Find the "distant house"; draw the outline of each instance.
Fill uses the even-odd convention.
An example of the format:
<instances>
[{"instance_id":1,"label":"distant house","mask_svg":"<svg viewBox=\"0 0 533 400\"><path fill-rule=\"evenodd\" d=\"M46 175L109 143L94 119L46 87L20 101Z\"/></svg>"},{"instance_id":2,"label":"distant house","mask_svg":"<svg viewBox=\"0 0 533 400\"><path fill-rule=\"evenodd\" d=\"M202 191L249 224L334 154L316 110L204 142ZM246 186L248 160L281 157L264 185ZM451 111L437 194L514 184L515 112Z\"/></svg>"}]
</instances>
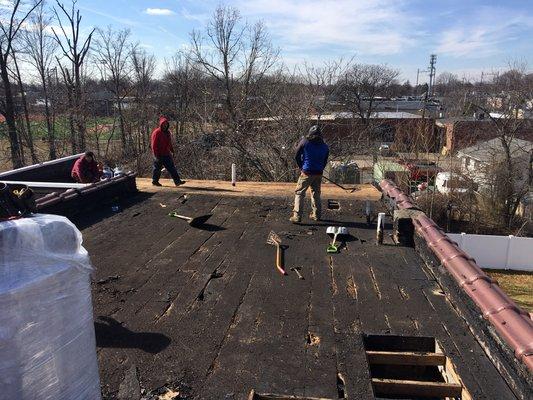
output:
<instances>
[{"instance_id":1,"label":"distant house","mask_svg":"<svg viewBox=\"0 0 533 400\"><path fill-rule=\"evenodd\" d=\"M505 153L500 138L495 138L490 140L481 142L458 151L457 156L460 160L461 170L463 174L469 177L477 183L480 191L489 191L492 187L505 159ZM526 183L529 178L529 171L531 167L531 156L533 149L533 142L525 140L514 138L509 143L511 157L513 164L515 185L521 187Z\"/></svg>"},{"instance_id":2,"label":"distant house","mask_svg":"<svg viewBox=\"0 0 533 400\"><path fill-rule=\"evenodd\" d=\"M367 121L363 121L359 115L351 112L344 111L321 114L313 114L308 117L309 125L320 123L326 140L329 144L346 150L350 145L359 146L358 151L363 147L363 142L367 145L366 152L369 146L375 149L386 143L392 151L401 152L423 151L428 152L439 152L441 145L441 138L435 130L435 120L431 118L424 118L420 115L403 111L377 111L372 113ZM279 121L284 120L283 116L256 118L248 123L256 128L273 127L277 130Z\"/></svg>"},{"instance_id":3,"label":"distant house","mask_svg":"<svg viewBox=\"0 0 533 400\"><path fill-rule=\"evenodd\" d=\"M418 184L425 183L430 186L434 186L434 178L440 170L435 163L421 160L380 160L374 164L373 171L373 180L377 183L384 179L388 179L394 182L403 190L409 193L418 190Z\"/></svg>"},{"instance_id":4,"label":"distant house","mask_svg":"<svg viewBox=\"0 0 533 400\"><path fill-rule=\"evenodd\" d=\"M396 161L388 160L382 160L374 163L373 174L374 182L379 183L384 179L388 179L396 183L396 184L404 189L408 189L408 185L406 184L409 180L410 175L409 170L406 165L403 165Z\"/></svg>"},{"instance_id":5,"label":"distant house","mask_svg":"<svg viewBox=\"0 0 533 400\"><path fill-rule=\"evenodd\" d=\"M443 139L444 150L448 153L454 153L470 146L474 146L476 143L492 139L497 135L493 123L488 115L480 113L471 117L466 116L454 118L440 119L436 121L436 126L444 140ZM533 120L524 119L516 133L516 137L525 140L533 141ZM497 117L495 114L491 117Z\"/></svg>"}]
</instances>

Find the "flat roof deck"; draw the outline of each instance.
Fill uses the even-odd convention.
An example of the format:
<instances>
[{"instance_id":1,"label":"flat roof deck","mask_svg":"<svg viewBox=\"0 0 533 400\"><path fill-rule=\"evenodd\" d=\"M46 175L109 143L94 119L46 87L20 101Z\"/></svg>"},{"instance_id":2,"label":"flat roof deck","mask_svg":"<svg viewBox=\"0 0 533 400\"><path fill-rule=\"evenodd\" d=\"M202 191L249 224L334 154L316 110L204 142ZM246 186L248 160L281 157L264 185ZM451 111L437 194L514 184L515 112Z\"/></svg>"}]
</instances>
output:
<instances>
[{"instance_id":1,"label":"flat roof deck","mask_svg":"<svg viewBox=\"0 0 533 400\"><path fill-rule=\"evenodd\" d=\"M85 216L79 223L83 228L84 242L97 269L93 291L95 322L102 389L105 399L117 398L120 389L136 388L136 383L125 377L134 365L137 369L140 385L149 391L166 385L187 398L210 399L245 399L250 391L339 399L338 375L343 378L345 399L373 399L369 370L362 339L362 334L394 334L435 337L453 364L473 399L512 399L516 398L474 338L466 324L443 295L441 289L413 249L393 246L388 237L384 246L374 245L375 230L366 226L361 202L342 198L339 210L325 210L323 222L293 226L287 221L292 205L290 198L230 197L214 192L210 195L189 194L184 203L183 189L138 195L133 204L117 214L101 219L105 213ZM346 225L353 236L339 254L330 256L324 251L330 238L324 233L327 225ZM283 276L275 269L275 249L265 243L270 230L277 231L286 246L285 261L289 276ZM213 213L204 229L193 229L183 221L166 216L174 208L184 214ZM289 267L300 267L303 281Z\"/></svg>"}]
</instances>

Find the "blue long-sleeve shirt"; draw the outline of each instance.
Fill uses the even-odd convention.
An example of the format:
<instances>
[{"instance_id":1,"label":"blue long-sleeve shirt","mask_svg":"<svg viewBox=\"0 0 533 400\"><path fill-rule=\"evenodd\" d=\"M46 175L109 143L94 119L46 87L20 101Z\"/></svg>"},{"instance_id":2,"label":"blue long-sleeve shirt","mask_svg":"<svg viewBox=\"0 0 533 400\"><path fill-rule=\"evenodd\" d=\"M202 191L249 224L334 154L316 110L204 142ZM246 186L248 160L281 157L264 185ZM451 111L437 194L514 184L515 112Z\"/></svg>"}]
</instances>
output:
<instances>
[{"instance_id":1,"label":"blue long-sleeve shirt","mask_svg":"<svg viewBox=\"0 0 533 400\"><path fill-rule=\"evenodd\" d=\"M307 175L321 175L326 166L329 155L329 147L321 138L309 141L311 140L303 138L296 147L296 162L301 171Z\"/></svg>"}]
</instances>

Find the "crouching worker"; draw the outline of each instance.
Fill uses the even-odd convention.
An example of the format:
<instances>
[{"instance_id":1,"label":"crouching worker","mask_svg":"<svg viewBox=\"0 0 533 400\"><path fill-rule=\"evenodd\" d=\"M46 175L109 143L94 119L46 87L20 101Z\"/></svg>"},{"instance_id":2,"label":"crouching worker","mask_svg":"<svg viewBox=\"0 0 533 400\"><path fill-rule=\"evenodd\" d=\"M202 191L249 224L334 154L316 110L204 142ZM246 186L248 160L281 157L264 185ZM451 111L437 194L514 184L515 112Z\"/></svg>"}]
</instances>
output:
<instances>
[{"instance_id":1,"label":"crouching worker","mask_svg":"<svg viewBox=\"0 0 533 400\"><path fill-rule=\"evenodd\" d=\"M174 150L172 145L171 136L169 129L169 122L165 117L161 117L159 121L159 127L152 132L151 139L151 146L154 160L153 163L153 171L152 184L155 186L162 186L159 182L162 168L165 167L171 176L176 186L184 184L186 182L181 180L174 164L173 157Z\"/></svg>"},{"instance_id":2,"label":"crouching worker","mask_svg":"<svg viewBox=\"0 0 533 400\"><path fill-rule=\"evenodd\" d=\"M293 213L290 219L291 223L300 223L302 217L304 200L307 189L310 188L311 192L311 203L312 211L310 215L311 219L317 221L321 220L321 201L320 197L321 191L321 183L323 171L326 165L329 154L329 147L323 140L321 131L319 125L314 125L310 129L306 137L301 140L296 149L296 162L301 172L297 183Z\"/></svg>"},{"instance_id":3,"label":"crouching worker","mask_svg":"<svg viewBox=\"0 0 533 400\"><path fill-rule=\"evenodd\" d=\"M102 172L98 164L95 159L93 152L88 151L75 162L71 172L71 176L76 182L81 183L93 183L99 181L102 175Z\"/></svg>"}]
</instances>

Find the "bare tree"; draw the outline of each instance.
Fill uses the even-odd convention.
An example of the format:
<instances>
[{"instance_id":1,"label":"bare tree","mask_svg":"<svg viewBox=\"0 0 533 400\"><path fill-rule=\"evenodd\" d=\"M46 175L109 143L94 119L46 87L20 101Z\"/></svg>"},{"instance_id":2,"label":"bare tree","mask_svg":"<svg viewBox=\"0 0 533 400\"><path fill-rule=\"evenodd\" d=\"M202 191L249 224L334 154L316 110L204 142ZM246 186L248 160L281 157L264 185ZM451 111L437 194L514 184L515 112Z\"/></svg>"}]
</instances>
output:
<instances>
[{"instance_id":1,"label":"bare tree","mask_svg":"<svg viewBox=\"0 0 533 400\"><path fill-rule=\"evenodd\" d=\"M132 59L134 83L133 81L136 109L134 118L137 122L137 142L138 154L147 150L147 142L150 132L151 108L153 108L151 95L153 90L154 82L155 64L156 64L154 56L136 47L132 49Z\"/></svg>"},{"instance_id":2,"label":"bare tree","mask_svg":"<svg viewBox=\"0 0 533 400\"><path fill-rule=\"evenodd\" d=\"M90 32L84 41L80 35L80 26L82 18L79 11L76 7L77 0L73 0L71 9L68 12L63 3L56 0L59 10L54 7L54 12L59 24L60 32L56 32L56 29L52 28L55 39L59 46L64 57L68 59L67 65L63 65L58 57L57 60L68 91L68 96L70 107L70 120L71 130L75 126L77 130L77 138L74 130L71 134L72 148L73 152L85 149L85 138L86 134L85 117L85 102L83 88L82 66L90 49L92 37L95 29ZM60 16L60 13L66 19L65 23Z\"/></svg>"},{"instance_id":3,"label":"bare tree","mask_svg":"<svg viewBox=\"0 0 533 400\"><path fill-rule=\"evenodd\" d=\"M132 65L131 62L131 55L135 48L130 45L130 39L131 33L129 29L114 31L110 26L105 30L98 29L96 32L98 37L95 43L95 51L98 58L98 66L100 70L102 78L106 85L113 95L114 99L114 108L118 117L122 144L122 150L125 157L131 154L132 147L131 138L127 131L124 113L124 101L132 87L131 82Z\"/></svg>"},{"instance_id":4,"label":"bare tree","mask_svg":"<svg viewBox=\"0 0 533 400\"><path fill-rule=\"evenodd\" d=\"M176 132L178 138L184 136L187 122L192 118L191 109L191 104L193 100L193 96L197 96L199 93L200 72L192 66L191 57L182 52L178 52L167 64L164 79L167 95L165 100L170 108L170 114L174 114L177 123Z\"/></svg>"},{"instance_id":5,"label":"bare tree","mask_svg":"<svg viewBox=\"0 0 533 400\"><path fill-rule=\"evenodd\" d=\"M57 44L52 37L47 33L51 25L51 18L47 13L44 0L36 7L35 11L29 20L30 27L24 31L23 40L29 63L34 67L37 72L42 88L44 99L44 105L47 133L47 138L49 150L49 159L55 159L57 156L54 127L51 112L49 88L49 80L50 68L53 61L55 52L57 48Z\"/></svg>"},{"instance_id":6,"label":"bare tree","mask_svg":"<svg viewBox=\"0 0 533 400\"><path fill-rule=\"evenodd\" d=\"M268 180L272 178L272 174L246 146L246 136L243 130L245 121L252 117L252 99L256 97L258 87L268 72L272 70L278 59L278 51L272 47L266 28L261 22L251 25L243 22L237 9L229 7L218 7L203 34L194 30L191 37L192 58L196 65L222 87L222 93L219 99L224 108L223 126L230 145L239 155L252 166L261 177Z\"/></svg>"},{"instance_id":7,"label":"bare tree","mask_svg":"<svg viewBox=\"0 0 533 400\"><path fill-rule=\"evenodd\" d=\"M387 135L388 127L383 125L376 112L381 103L391 95L397 83L398 71L383 65L353 64L337 82L336 95L338 101L347 109L351 116L351 141L352 145L351 152L367 153L378 151L372 147L375 140L381 140L382 136Z\"/></svg>"},{"instance_id":8,"label":"bare tree","mask_svg":"<svg viewBox=\"0 0 533 400\"><path fill-rule=\"evenodd\" d=\"M321 116L325 112L330 111L331 103L339 98L339 87L338 83L353 67L353 57L348 60L341 59L327 62L320 66L312 65L304 63L302 71L298 71L305 86L309 93L307 97L309 101L309 114L314 111L317 115L318 122Z\"/></svg>"},{"instance_id":9,"label":"bare tree","mask_svg":"<svg viewBox=\"0 0 533 400\"><path fill-rule=\"evenodd\" d=\"M21 0L15 0L12 8L5 17L0 18L0 74L3 85L4 97L0 105L0 113L5 117L10 144L11 158L14 169L23 166L23 160L17 130L16 121L15 104L9 71L9 64L14 51L14 41L27 18L40 3L39 1L25 13L21 13L20 19L18 18L21 5Z\"/></svg>"},{"instance_id":10,"label":"bare tree","mask_svg":"<svg viewBox=\"0 0 533 400\"><path fill-rule=\"evenodd\" d=\"M339 88L339 95L348 108L358 116L365 125L369 125L372 117L380 103L388 96L390 95L393 85L397 83L397 79L399 75L399 71L388 67L384 65L355 64L338 82Z\"/></svg>"},{"instance_id":11,"label":"bare tree","mask_svg":"<svg viewBox=\"0 0 533 400\"><path fill-rule=\"evenodd\" d=\"M23 52L18 51L14 51L12 55L12 59L14 67L13 75L18 84L20 97L20 101L22 105L24 115L24 119L25 125L20 123L20 128L21 138L24 138L26 145L30 151L31 158L33 163L37 163L39 161L36 153L33 141L33 136L31 124L31 120L29 112L28 104L23 81L18 62L18 55Z\"/></svg>"}]
</instances>

